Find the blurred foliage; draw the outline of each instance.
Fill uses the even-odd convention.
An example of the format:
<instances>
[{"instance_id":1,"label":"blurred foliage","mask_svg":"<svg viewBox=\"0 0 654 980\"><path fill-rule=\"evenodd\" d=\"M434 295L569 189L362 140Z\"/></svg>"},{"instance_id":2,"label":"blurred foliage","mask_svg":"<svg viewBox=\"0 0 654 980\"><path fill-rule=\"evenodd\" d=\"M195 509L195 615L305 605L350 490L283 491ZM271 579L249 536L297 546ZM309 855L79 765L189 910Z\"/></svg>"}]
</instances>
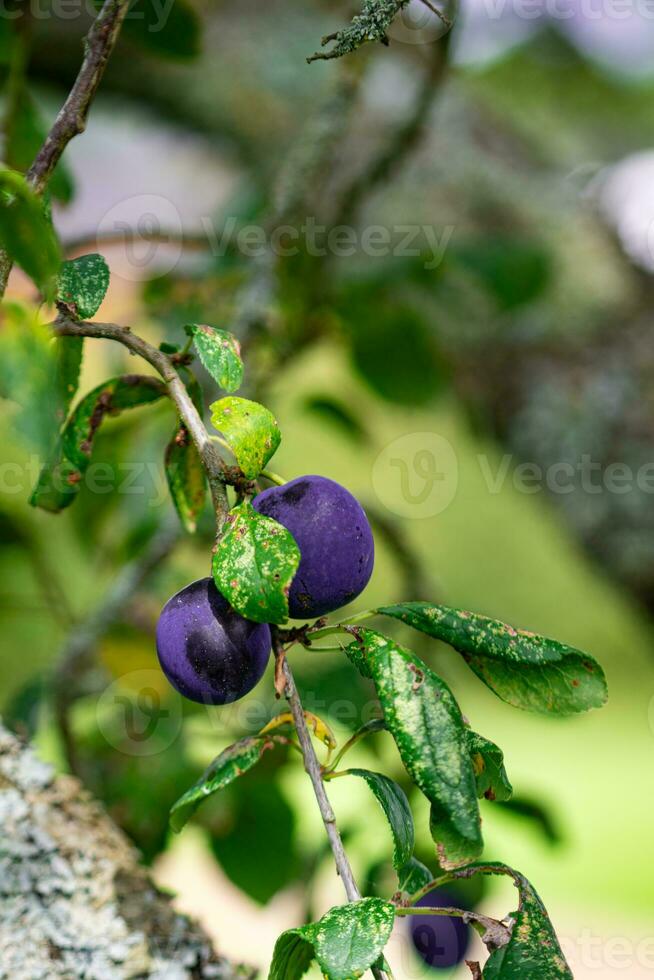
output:
<instances>
[{"instance_id":1,"label":"blurred foliage","mask_svg":"<svg viewBox=\"0 0 654 980\"><path fill-rule=\"evenodd\" d=\"M468 473L494 437L519 458L548 464L592 450L603 461L647 462L652 452L651 288L646 277L636 274L597 213L594 178L627 153L649 148L654 138L651 79L630 83L586 60L562 33L549 29L487 64L458 66L441 93L433 123L403 169L351 216L355 226L429 224L440 232L453 228L439 263L423 245L418 256L297 256L272 263L277 290L250 342L251 387L269 387L284 416L283 471L290 476L319 469L368 494L374 456L397 434L441 428L456 435L461 473ZM435 520L400 524L409 544L458 601L482 597L485 607L602 651L617 682L613 745L591 721L571 738L539 722L509 754L517 797L486 816L491 846L507 837L541 866L548 890L556 890L562 862L574 869L580 897L591 903L596 881L613 885L630 907L653 907L651 888L596 862L597 849L618 820L610 802L590 829L586 817L605 790L602 774L586 771L602 745L625 780L612 796L629 798L632 774L640 781L650 753L644 739L634 750L634 697L644 719L652 680L649 629L584 566L540 500L526 502L506 486L496 501L477 489ZM240 171L237 191L213 217L217 230L232 216L239 227L266 223L280 162L330 95L334 68L305 67L304 58L335 22L332 4L293 4L288 0L205 5L203 42L193 8L177 1L165 32L148 32L146 20L132 22L109 69L105 89L125 111L145 108L161 127L176 122L182 134L201 134ZM169 508L161 449L170 436L171 412L156 409L107 421L94 440L94 460L111 474L102 492L82 485L74 508L55 520L26 510L28 484L0 498L3 648L1 657L2 711L22 730L53 728L43 684L67 629L58 588L78 618L95 605L122 566L141 551ZM108 678L152 663L152 629L162 601L191 579L207 573L213 523L207 506L195 541L186 541L124 611L131 638L112 636L75 718L86 780L151 861L168 845L167 807L216 753L215 732L193 741L200 714L188 711L182 735L158 731L166 749L152 758L124 753L97 730L93 707ZM306 801L291 794L273 761L233 786L199 821L226 876L259 903L321 868L306 825ZM306 212L328 223L347 181L362 171L408 112L424 71L424 46L392 42L389 51L366 51L365 77L334 166L307 194ZM577 492L553 499L577 537L611 574L654 609L654 516L647 493L591 497ZM255 266L232 244L222 256L210 254L143 285L143 316L159 341L181 343L184 322L229 324ZM79 64L80 25L35 21L31 73L37 88L25 92L6 162L24 170L52 107ZM307 709L326 716L342 740L376 707L369 687L340 656L315 652L298 658L295 669ZM387 828L356 813L367 789L347 800L333 787L373 893L387 896L396 885L389 867L381 861ZM1 407L0 428L7 461L28 468L23 439L29 435L41 453L53 434L35 430L36 417L19 416L30 431L10 432L18 420L14 400ZM525 722L491 714L483 690L460 684L476 726L500 740ZM47 374L45 353L28 363L17 335L0 363L3 396L27 370ZM396 555L382 544L375 581L385 601L404 598ZM130 362L106 349L84 367L82 394ZM410 788L387 741L379 737L359 750L363 765L383 758L404 790ZM251 733L240 717L215 714L220 741ZM544 772L534 772L534 747L549 739L553 758ZM61 168L51 190L65 202L74 182ZM269 680L258 690L267 720L275 711ZM434 858L423 828L417 856L434 869ZM0 20L0 64L6 64L11 44ZM465 884L472 904L483 899L481 878ZM577 844L580 858L562 846L560 859L549 846L561 840ZM42 550L57 559L44 582ZM201 371L207 403L216 389ZM561 810L551 814L548 802L561 794ZM179 181L192 184L192 164ZM440 652L425 644L430 663Z\"/></svg>"}]
</instances>

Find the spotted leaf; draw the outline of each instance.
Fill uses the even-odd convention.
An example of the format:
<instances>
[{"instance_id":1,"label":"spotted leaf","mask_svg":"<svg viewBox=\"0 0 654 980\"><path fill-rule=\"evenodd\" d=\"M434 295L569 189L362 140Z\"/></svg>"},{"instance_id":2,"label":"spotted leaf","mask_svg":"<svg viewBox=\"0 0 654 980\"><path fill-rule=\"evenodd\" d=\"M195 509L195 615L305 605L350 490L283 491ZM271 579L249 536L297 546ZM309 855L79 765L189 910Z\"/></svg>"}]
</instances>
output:
<instances>
[{"instance_id":1,"label":"spotted leaf","mask_svg":"<svg viewBox=\"0 0 654 980\"><path fill-rule=\"evenodd\" d=\"M395 906L378 898L367 898L333 908L317 922L284 933L277 939L268 980L297 980L308 968L314 956L326 980L356 980L379 959L390 936L394 922Z\"/></svg>"},{"instance_id":2,"label":"spotted leaf","mask_svg":"<svg viewBox=\"0 0 654 980\"><path fill-rule=\"evenodd\" d=\"M282 624L288 619L288 592L300 560L300 552L291 534L279 523L260 514L246 501L231 510L215 550L212 567L213 575L217 588L241 615L256 622Z\"/></svg>"},{"instance_id":3,"label":"spotted leaf","mask_svg":"<svg viewBox=\"0 0 654 980\"><path fill-rule=\"evenodd\" d=\"M86 320L94 316L102 303L108 289L110 278L109 268L103 256L94 253L81 256L75 259L63 262L58 280L57 291L57 301L66 308L70 315L76 319Z\"/></svg>"},{"instance_id":4,"label":"spotted leaf","mask_svg":"<svg viewBox=\"0 0 654 980\"><path fill-rule=\"evenodd\" d=\"M501 749L491 741L471 730L467 730L466 734L476 779L478 797L503 802L507 800L512 796L513 790L504 766L504 757Z\"/></svg>"},{"instance_id":5,"label":"spotted leaf","mask_svg":"<svg viewBox=\"0 0 654 980\"><path fill-rule=\"evenodd\" d=\"M269 738L253 737L246 737L226 748L211 764L196 783L172 806L170 813L170 825L176 833L183 828L200 804L210 796L224 788L259 762L264 752L274 746L274 742Z\"/></svg>"},{"instance_id":6,"label":"spotted leaf","mask_svg":"<svg viewBox=\"0 0 654 980\"><path fill-rule=\"evenodd\" d=\"M477 858L483 846L474 772L469 752L464 722L458 705L446 683L412 653L388 638L371 630L356 629L356 641L346 648L346 653L363 674L373 679L386 724L396 743L405 768L432 805L431 828L442 867L458 867Z\"/></svg>"},{"instance_id":7,"label":"spotted leaf","mask_svg":"<svg viewBox=\"0 0 654 980\"><path fill-rule=\"evenodd\" d=\"M152 376L125 375L110 380L94 389L79 402L62 431L55 453L42 470L30 500L31 505L54 512L58 512L70 505L79 491L80 483L90 463L94 439L101 424L108 415L115 415L124 410L151 403L167 395L165 384Z\"/></svg>"},{"instance_id":8,"label":"spotted leaf","mask_svg":"<svg viewBox=\"0 0 654 980\"><path fill-rule=\"evenodd\" d=\"M449 644L462 655L465 661L481 680L503 700L517 707L545 714L568 715L603 706L607 697L606 681L602 669L592 657L558 641L510 626L482 615L424 602L414 602L379 608L380 613L397 619L433 637Z\"/></svg>"},{"instance_id":9,"label":"spotted leaf","mask_svg":"<svg viewBox=\"0 0 654 980\"><path fill-rule=\"evenodd\" d=\"M193 337L193 342L201 362L208 372L222 389L230 393L236 391L242 385L244 368L241 358L239 341L230 332L203 324L189 324L186 328L187 333Z\"/></svg>"},{"instance_id":10,"label":"spotted leaf","mask_svg":"<svg viewBox=\"0 0 654 980\"><path fill-rule=\"evenodd\" d=\"M270 411L259 403L233 396L221 399L211 405L211 421L213 426L222 433L246 478L253 479L257 477L278 448L281 438L278 423Z\"/></svg>"},{"instance_id":11,"label":"spotted leaf","mask_svg":"<svg viewBox=\"0 0 654 980\"><path fill-rule=\"evenodd\" d=\"M567 963L546 910L539 896L528 880L518 872L500 863L486 864L480 862L435 882L435 886L455 879L468 878L478 874L507 875L511 877L519 892L519 907L505 921L509 922L510 933L508 939L497 948L493 948L481 974L484 980L567 980L573 980L573 975Z\"/></svg>"}]
</instances>

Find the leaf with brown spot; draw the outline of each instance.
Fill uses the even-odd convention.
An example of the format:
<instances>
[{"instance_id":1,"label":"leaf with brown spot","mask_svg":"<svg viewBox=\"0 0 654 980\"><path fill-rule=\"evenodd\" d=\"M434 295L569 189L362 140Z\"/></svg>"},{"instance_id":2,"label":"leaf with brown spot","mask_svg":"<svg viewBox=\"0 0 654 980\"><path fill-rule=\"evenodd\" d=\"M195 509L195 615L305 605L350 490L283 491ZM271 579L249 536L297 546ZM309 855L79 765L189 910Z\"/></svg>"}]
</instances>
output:
<instances>
[{"instance_id":1,"label":"leaf with brown spot","mask_svg":"<svg viewBox=\"0 0 654 980\"><path fill-rule=\"evenodd\" d=\"M205 471L199 453L185 425L180 421L165 452L165 470L171 496L183 527L189 534L196 531L198 518L205 504L207 484Z\"/></svg>"},{"instance_id":2,"label":"leaf with brown spot","mask_svg":"<svg viewBox=\"0 0 654 980\"><path fill-rule=\"evenodd\" d=\"M288 620L288 591L300 561L300 552L290 532L276 521L258 513L247 500L231 510L215 550L212 565L213 578L218 589L236 611L246 618L258 622L282 624Z\"/></svg>"},{"instance_id":3,"label":"leaf with brown spot","mask_svg":"<svg viewBox=\"0 0 654 980\"><path fill-rule=\"evenodd\" d=\"M482 615L426 602L412 602L378 608L379 613L391 617L450 645L461 654L470 668L501 699L516 707L545 714L568 715L600 707L605 703L608 695L605 677L600 665L586 653L552 639L520 629Z\"/></svg>"},{"instance_id":4,"label":"leaf with brown spot","mask_svg":"<svg viewBox=\"0 0 654 980\"><path fill-rule=\"evenodd\" d=\"M281 435L277 421L270 411L262 405L250 400L232 396L221 399L211 405L211 423L224 437L233 453L242 472L247 479L254 479L259 475L276 451L281 441Z\"/></svg>"},{"instance_id":5,"label":"leaf with brown spot","mask_svg":"<svg viewBox=\"0 0 654 980\"><path fill-rule=\"evenodd\" d=\"M518 909L511 914L510 938L496 949L489 941L490 954L482 973L483 980L573 980L573 975L565 959L553 927L542 901L530 882L520 873L501 863L479 863L443 877L435 885L472 877L478 874L507 875L512 878L520 896Z\"/></svg>"},{"instance_id":6,"label":"leaf with brown spot","mask_svg":"<svg viewBox=\"0 0 654 980\"><path fill-rule=\"evenodd\" d=\"M372 677L384 715L385 723L396 743L405 767L416 784L432 804L431 830L442 866L447 868L458 867L477 858L483 847L474 773L463 719L458 705L448 686L410 651L384 636L371 630L358 628L356 641L346 648L346 653L364 676ZM417 676L423 678L416 686Z\"/></svg>"},{"instance_id":7,"label":"leaf with brown spot","mask_svg":"<svg viewBox=\"0 0 654 980\"><path fill-rule=\"evenodd\" d=\"M215 759L198 780L172 807L170 813L170 826L176 832L181 831L199 805L210 796L224 788L259 762L266 750L274 747L273 739L255 736L243 738L226 749Z\"/></svg>"},{"instance_id":8,"label":"leaf with brown spot","mask_svg":"<svg viewBox=\"0 0 654 980\"><path fill-rule=\"evenodd\" d=\"M203 366L221 388L229 393L236 391L242 385L244 370L239 343L234 335L227 331L204 324L188 324L185 329L188 335L193 337L193 343Z\"/></svg>"},{"instance_id":9,"label":"leaf with brown spot","mask_svg":"<svg viewBox=\"0 0 654 980\"><path fill-rule=\"evenodd\" d=\"M475 773L478 797L503 802L507 800L512 796L513 790L504 766L504 757L501 749L491 741L469 729L466 732L467 742Z\"/></svg>"},{"instance_id":10,"label":"leaf with brown spot","mask_svg":"<svg viewBox=\"0 0 654 980\"><path fill-rule=\"evenodd\" d=\"M167 395L165 384L154 377L134 375L125 375L110 380L94 389L79 402L62 431L54 456L43 468L30 499L30 504L52 512L59 512L71 504L78 492L81 481L90 463L94 437L107 415L116 415L124 410L151 403Z\"/></svg>"}]
</instances>

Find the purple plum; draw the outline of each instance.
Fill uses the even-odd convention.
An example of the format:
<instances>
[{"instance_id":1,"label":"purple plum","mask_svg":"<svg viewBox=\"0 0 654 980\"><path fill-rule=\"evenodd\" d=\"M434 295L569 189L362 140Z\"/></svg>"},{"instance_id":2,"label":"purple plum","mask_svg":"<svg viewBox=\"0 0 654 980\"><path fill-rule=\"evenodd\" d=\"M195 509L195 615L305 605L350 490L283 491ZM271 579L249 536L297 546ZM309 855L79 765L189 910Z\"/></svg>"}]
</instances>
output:
<instances>
[{"instance_id":1,"label":"purple plum","mask_svg":"<svg viewBox=\"0 0 654 980\"><path fill-rule=\"evenodd\" d=\"M411 940L416 951L426 965L436 970L448 970L460 963L464 957L469 943L470 927L460 917L446 916L414 915L409 918L409 927ZM419 906L467 908L456 894L439 888L422 897L418 902Z\"/></svg>"},{"instance_id":2,"label":"purple plum","mask_svg":"<svg viewBox=\"0 0 654 980\"><path fill-rule=\"evenodd\" d=\"M254 498L253 507L260 513L276 520L291 532L300 550L301 560L289 591L289 613L292 618L315 618L335 610L350 602L362 592L371 577L374 561L374 544L372 532L363 508L351 493L338 483L320 476L311 475L298 478L282 486L270 487Z\"/></svg>"},{"instance_id":3,"label":"purple plum","mask_svg":"<svg viewBox=\"0 0 654 980\"><path fill-rule=\"evenodd\" d=\"M269 626L249 621L234 611L217 589L211 578L204 578L192 583L170 598L161 612L156 631L156 646L161 667L173 687L187 699L206 704L226 704L240 699L256 685L265 671L271 651L271 636Z\"/></svg>"}]
</instances>

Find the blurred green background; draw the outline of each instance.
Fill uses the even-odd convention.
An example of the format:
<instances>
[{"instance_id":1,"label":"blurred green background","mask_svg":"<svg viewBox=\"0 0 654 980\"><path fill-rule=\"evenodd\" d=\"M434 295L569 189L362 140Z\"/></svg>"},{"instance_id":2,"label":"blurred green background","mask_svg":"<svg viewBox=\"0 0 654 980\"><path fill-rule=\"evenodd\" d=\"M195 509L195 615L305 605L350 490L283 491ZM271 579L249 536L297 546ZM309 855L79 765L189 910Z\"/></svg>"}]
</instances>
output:
<instances>
[{"instance_id":1,"label":"blurred green background","mask_svg":"<svg viewBox=\"0 0 654 980\"><path fill-rule=\"evenodd\" d=\"M73 200L55 206L55 223L71 254L101 250L112 268L112 284L100 317L135 326L152 340L180 341L187 320L205 321L245 333L249 389L275 410L284 437L273 467L287 478L317 472L344 483L368 507L375 524L378 554L373 581L352 611L389 600L430 598L492 615L589 651L606 669L611 696L606 710L559 721L521 713L500 702L444 647L398 632L449 681L472 725L502 747L517 797L534 815L525 817L500 804L482 804L487 854L520 868L535 884L547 904L576 977L646 976L654 970L651 825L654 718L654 522L650 490L632 479L627 491L582 486L577 463L588 456L598 480L617 462L634 474L654 459L654 363L650 338L654 153L653 25L634 8L629 18L592 18L575 6L571 19L462 5L448 51L435 24L413 8L393 30L389 49L368 47L343 61L305 65L323 34L346 22L349 4L278 1L204 4L198 54L179 27L160 48L128 36L120 45L86 132L67 154ZM277 932L340 899L305 775L294 758L272 760L199 812L194 826L172 842L166 826L168 807L218 751L277 712L269 675L245 703L220 711L180 703L157 670L152 631L160 607L174 591L208 572L212 519L207 512L196 538L181 540L138 590L84 665L73 714L78 770L142 849L158 879L178 892L180 905L199 914L225 952L266 968ZM26 505L39 460L16 427L17 405L0 405L4 479L0 499L0 713L20 730L35 732L45 755L68 767L46 689L68 639L171 515L161 457L174 422L169 406L154 406L104 424L93 458L117 476L108 491L84 488L72 509L54 518ZM233 242L219 255L215 237L231 218L240 226L300 225L307 217L355 228L358 245L353 255L248 258ZM338 653L292 653L304 701L344 737L370 707L370 690ZM334 782L329 787L359 879L388 891L388 831L366 789ZM77 65L83 24L53 19L33 22L29 91L48 121ZM88 341L81 392L135 363L121 349ZM415 228L418 255L365 254L361 234L381 225L397 245L405 225ZM542 468L572 464L571 492L522 485L515 468L526 462ZM403 778L391 741L381 734L352 756ZM424 975L399 934L392 952L398 978ZM417 456L435 444L442 477L417 504L427 484ZM413 796L421 859L432 860L426 808ZM470 898L503 913L504 891L489 889ZM141 742L131 739L126 703L137 730L154 718L153 734ZM131 246L105 238L126 223L134 232ZM9 292L28 299L31 287L16 273ZM442 80L431 76L435 48L448 64ZM216 395L203 375L207 402Z\"/></svg>"}]
</instances>

